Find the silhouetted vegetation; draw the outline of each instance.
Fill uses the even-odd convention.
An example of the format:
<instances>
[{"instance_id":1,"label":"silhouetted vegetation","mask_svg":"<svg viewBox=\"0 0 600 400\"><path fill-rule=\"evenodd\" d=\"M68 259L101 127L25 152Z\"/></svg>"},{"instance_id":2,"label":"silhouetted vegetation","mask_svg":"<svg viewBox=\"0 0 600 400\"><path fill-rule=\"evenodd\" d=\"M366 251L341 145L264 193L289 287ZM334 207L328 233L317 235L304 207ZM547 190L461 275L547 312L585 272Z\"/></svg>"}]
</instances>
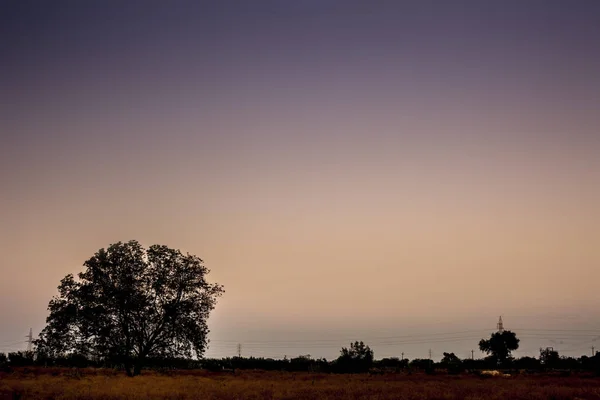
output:
<instances>
[{"instance_id":1,"label":"silhouetted vegetation","mask_svg":"<svg viewBox=\"0 0 600 400\"><path fill-rule=\"evenodd\" d=\"M16 367L29 366L34 365L34 356L33 352L24 352L20 351L18 352L14 352L8 353L8 359L12 367Z\"/></svg>"},{"instance_id":2,"label":"silhouetted vegetation","mask_svg":"<svg viewBox=\"0 0 600 400\"><path fill-rule=\"evenodd\" d=\"M519 347L519 340L512 331L494 332L488 340L482 339L479 343L480 350L488 354L484 359L461 359L453 353L445 351L440 363L429 359L402 359L394 357L375 360L373 351L365 342L357 341L341 349L339 357L335 360L315 359L308 355L279 359L256 357L235 357L219 359L202 359L208 343L206 321L223 289L220 285L208 283L205 278L209 271L198 257L158 245L143 249L135 240L125 243L119 242L99 251L84 264L86 270L78 275L78 280L69 274L60 282L59 294L50 301L47 325L35 342L35 352L12 352L7 355L0 353L0 366L5 370L23 367L107 368L125 371L130 376L138 375L143 367L163 373L171 373L175 370L204 370L234 374L240 370L253 370L332 373L361 373L380 374L396 372L424 372L430 374L445 371L449 374L469 373L501 367L510 371L543 372L554 371L569 372L594 371L600 376L600 356L562 357L551 348L541 351L539 359L528 357L513 359L510 354Z\"/></svg>"},{"instance_id":3,"label":"silhouetted vegetation","mask_svg":"<svg viewBox=\"0 0 600 400\"><path fill-rule=\"evenodd\" d=\"M409 360L405 359L396 358L395 356L390 358L384 358L380 360L374 360L373 367L378 368L388 371L392 370L393 371L398 372L407 368L409 364Z\"/></svg>"},{"instance_id":4,"label":"silhouetted vegetation","mask_svg":"<svg viewBox=\"0 0 600 400\"><path fill-rule=\"evenodd\" d=\"M493 333L489 340L482 339L479 343L480 350L492 356L496 360L499 365L503 365L508 360L511 355L511 352L518 349L520 340L517 338L515 333L510 331L504 331Z\"/></svg>"},{"instance_id":5,"label":"silhouetted vegetation","mask_svg":"<svg viewBox=\"0 0 600 400\"><path fill-rule=\"evenodd\" d=\"M145 368L165 373L176 370L201 370L234 373L241 370L335 373L366 372L396 373L401 372L420 372L431 373L445 371L449 374L468 373L497 368L497 360L492 356L481 359L460 359L452 353L445 353L440 363L427 359L416 359L384 358L380 360L373 359L370 363L363 364L353 360L348 364L348 356L329 361L325 359L316 359L306 355L290 358L278 359L258 357L234 357L218 359L195 359L179 357L150 357L145 360ZM7 356L0 353L0 367L21 367L104 368L124 371L125 367L121 360L108 358L102 359L92 359L80 354L69 354L54 358L40 358L36 353L14 352ZM513 373L517 371L535 373L558 371L563 373L567 371L576 372L594 372L600 374L600 353L593 357L583 356L578 358L568 357L554 357L551 365L543 364L540 359L528 356L514 359L507 363L506 371ZM369 346L365 346L365 355ZM345 350L351 354L351 348ZM362 360L359 356L355 360ZM339 364L341 359L344 364Z\"/></svg>"},{"instance_id":6,"label":"silhouetted vegetation","mask_svg":"<svg viewBox=\"0 0 600 400\"><path fill-rule=\"evenodd\" d=\"M443 357L440 363L441 367L442 366L446 369L448 373L452 374L456 374L462 372L463 368L462 362L459 357L458 357L453 353L448 353L444 352Z\"/></svg>"},{"instance_id":7,"label":"silhouetted vegetation","mask_svg":"<svg viewBox=\"0 0 600 400\"><path fill-rule=\"evenodd\" d=\"M528 356L514 360L513 364L516 369L533 370L539 370L541 365L540 360L532 357L526 357Z\"/></svg>"},{"instance_id":8,"label":"silhouetted vegetation","mask_svg":"<svg viewBox=\"0 0 600 400\"><path fill-rule=\"evenodd\" d=\"M550 348L542 350L540 354L540 362L544 367L549 368L557 368L561 361L558 352Z\"/></svg>"},{"instance_id":9,"label":"silhouetted vegetation","mask_svg":"<svg viewBox=\"0 0 600 400\"><path fill-rule=\"evenodd\" d=\"M425 372L430 374L434 373L435 369L435 363L430 359L414 359L410 361L409 366L411 369L425 371Z\"/></svg>"},{"instance_id":10,"label":"silhouetted vegetation","mask_svg":"<svg viewBox=\"0 0 600 400\"><path fill-rule=\"evenodd\" d=\"M348 373L353 373L366 372L372 367L374 359L374 352L366 345L361 341L357 341L350 344L349 348L342 347L341 354L335 362L335 369L337 372Z\"/></svg>"},{"instance_id":11,"label":"silhouetted vegetation","mask_svg":"<svg viewBox=\"0 0 600 400\"><path fill-rule=\"evenodd\" d=\"M125 243L119 242L99 251L84 264L86 270L78 275L78 281L70 273L60 283L58 296L51 300L48 308L50 312L46 326L35 343L38 356L41 360L62 360L79 366L90 365L90 361L122 365L129 376L138 375L150 358L167 359L201 357L207 345L207 319L223 289L220 285L208 283L205 278L209 271L199 257L158 245L151 246L146 251L136 240Z\"/></svg>"}]
</instances>

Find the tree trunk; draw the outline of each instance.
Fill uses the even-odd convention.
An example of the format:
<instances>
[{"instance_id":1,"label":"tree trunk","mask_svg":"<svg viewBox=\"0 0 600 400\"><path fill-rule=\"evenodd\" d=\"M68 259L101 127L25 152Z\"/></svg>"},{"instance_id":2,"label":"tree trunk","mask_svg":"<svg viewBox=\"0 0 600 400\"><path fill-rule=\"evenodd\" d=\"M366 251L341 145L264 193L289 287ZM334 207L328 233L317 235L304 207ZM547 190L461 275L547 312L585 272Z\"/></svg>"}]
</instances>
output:
<instances>
[{"instance_id":1,"label":"tree trunk","mask_svg":"<svg viewBox=\"0 0 600 400\"><path fill-rule=\"evenodd\" d=\"M134 359L136 360L128 360L125 364L125 369L127 376L132 377L136 377L134 376L140 375L143 365L143 360L139 359Z\"/></svg>"},{"instance_id":2,"label":"tree trunk","mask_svg":"<svg viewBox=\"0 0 600 400\"><path fill-rule=\"evenodd\" d=\"M134 375L134 371L130 362L128 360L125 364L125 370L128 377L133 377Z\"/></svg>"},{"instance_id":3,"label":"tree trunk","mask_svg":"<svg viewBox=\"0 0 600 400\"><path fill-rule=\"evenodd\" d=\"M133 376L136 376L140 374L142 369L142 364L141 360L136 360L133 371Z\"/></svg>"}]
</instances>

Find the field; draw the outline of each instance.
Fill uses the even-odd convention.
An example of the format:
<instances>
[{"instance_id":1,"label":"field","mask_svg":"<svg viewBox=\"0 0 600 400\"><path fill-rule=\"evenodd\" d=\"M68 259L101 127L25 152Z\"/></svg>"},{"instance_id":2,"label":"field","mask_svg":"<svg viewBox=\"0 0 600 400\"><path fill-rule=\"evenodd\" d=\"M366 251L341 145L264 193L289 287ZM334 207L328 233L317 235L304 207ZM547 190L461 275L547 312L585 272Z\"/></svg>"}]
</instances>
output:
<instances>
[{"instance_id":1,"label":"field","mask_svg":"<svg viewBox=\"0 0 600 400\"><path fill-rule=\"evenodd\" d=\"M305 373L246 371L232 373L213 373L202 371L182 371L167 375L148 371L133 379L111 370L21 369L11 373L0 373L0 399L87 399L91 400L128 399L295 399L407 399L411 400L456 399L540 399L600 399L600 378L589 376L549 376L479 377L470 375L452 376L441 374L432 376L422 374L344 375Z\"/></svg>"}]
</instances>

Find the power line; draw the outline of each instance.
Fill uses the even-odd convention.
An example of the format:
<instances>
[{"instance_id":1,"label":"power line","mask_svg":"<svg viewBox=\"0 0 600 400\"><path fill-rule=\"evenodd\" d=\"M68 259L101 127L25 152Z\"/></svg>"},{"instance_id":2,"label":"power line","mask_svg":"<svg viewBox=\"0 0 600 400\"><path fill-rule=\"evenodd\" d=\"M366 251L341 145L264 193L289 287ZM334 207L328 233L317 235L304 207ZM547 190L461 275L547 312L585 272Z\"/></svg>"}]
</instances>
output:
<instances>
[{"instance_id":1,"label":"power line","mask_svg":"<svg viewBox=\"0 0 600 400\"><path fill-rule=\"evenodd\" d=\"M291 342L287 343L281 342L273 343L264 342L260 343L245 343L246 348L321 348L336 347L340 345L340 342L332 343L315 343ZM391 342L368 342L369 345L389 346L409 344L445 343L452 342L481 339L481 336L471 336L469 337L456 337L428 339L395 341ZM222 348L227 348L227 346L219 346Z\"/></svg>"},{"instance_id":2,"label":"power line","mask_svg":"<svg viewBox=\"0 0 600 400\"><path fill-rule=\"evenodd\" d=\"M546 338L544 337L563 338L566 336L573 337L593 337L598 336L600 330L562 329L548 329L529 328L525 329L514 329L519 337L533 337ZM417 338L421 340L440 339L454 335L458 335L470 333L488 334L490 330L470 330L468 331L442 332L438 333L386 336L363 337L363 341L382 343L394 343ZM318 344L337 343L352 341L352 339L339 337L341 338L300 339L254 340L244 342L248 344L305 344L314 343ZM236 340L217 340L211 340L211 344L235 344L240 342Z\"/></svg>"},{"instance_id":3,"label":"power line","mask_svg":"<svg viewBox=\"0 0 600 400\"><path fill-rule=\"evenodd\" d=\"M348 341L353 342L357 336L373 348L386 354L397 351L392 349L408 345L436 345L457 342L465 342L480 339L489 335L491 330L485 329L459 331L385 336L355 335L352 339L347 336L315 338L307 339L284 339L244 341L244 346L250 354L272 354L304 349L321 349L329 351ZM599 338L600 330L584 329L521 328L514 329L519 338L539 341L545 340L555 344L567 344L561 351L572 351L574 346L580 343L572 343L579 338L588 343ZM217 352L222 352L232 348L239 340L211 340L211 348ZM501 315L496 326L497 331L504 331L504 322ZM471 350L470 358L474 360L474 350ZM238 355L242 354L238 346ZM522 347L519 352L526 351Z\"/></svg>"},{"instance_id":4,"label":"power line","mask_svg":"<svg viewBox=\"0 0 600 400\"><path fill-rule=\"evenodd\" d=\"M27 341L15 341L17 342L8 343L4 343L1 348L7 348L11 346L17 345L25 343L27 343Z\"/></svg>"},{"instance_id":5,"label":"power line","mask_svg":"<svg viewBox=\"0 0 600 400\"><path fill-rule=\"evenodd\" d=\"M366 340L369 345L389 346L411 344L444 343L482 339L480 335L459 335L457 336L446 336L423 338L413 337L409 339L385 340ZM299 348L303 347L314 348L319 348L337 346L343 341L323 340L319 341L309 340L297 340L283 341L279 340L277 341L262 341L246 342L246 347L251 348ZM530 333L517 335L523 339L531 339L562 340L571 340L574 338L591 338L596 335L571 335L570 339L564 333L558 334ZM226 348L234 345L227 343L221 343L214 341L211 347L217 347Z\"/></svg>"},{"instance_id":6,"label":"power line","mask_svg":"<svg viewBox=\"0 0 600 400\"><path fill-rule=\"evenodd\" d=\"M375 340L396 339L421 337L450 335L472 333L490 332L486 329L479 329L481 330L457 331L453 332L433 333L428 334L422 333L407 335L385 336L367 337L366 339L370 341ZM340 338L322 339L308 339L286 340L266 340L244 341L244 343L276 343L280 342L284 343L295 342L338 342L353 341L353 339L348 337ZM238 341L232 340L211 340L211 342L232 343L238 343Z\"/></svg>"},{"instance_id":7,"label":"power line","mask_svg":"<svg viewBox=\"0 0 600 400\"><path fill-rule=\"evenodd\" d=\"M355 337L359 337L372 347L387 348L384 352L390 352L389 348L407 345L440 344L476 340L486 336L490 333L489 329L484 329L459 331L385 336L355 335L353 339L347 337L331 337L314 339L286 339L245 341L245 346L252 353L258 353L286 351L297 349L332 349L348 341L353 342ZM599 337L600 330L583 329L520 328L514 329L520 339L529 339L546 340L555 344L567 342L571 342L577 338L590 339L594 341ZM229 348L237 342L232 340L214 340L211 347L217 351ZM505 330L503 320L501 315L496 326L497 332L501 333ZM238 356L241 354L241 345L238 341ZM474 359L474 350L471 350L471 358ZM569 352L570 349L562 349Z\"/></svg>"}]
</instances>

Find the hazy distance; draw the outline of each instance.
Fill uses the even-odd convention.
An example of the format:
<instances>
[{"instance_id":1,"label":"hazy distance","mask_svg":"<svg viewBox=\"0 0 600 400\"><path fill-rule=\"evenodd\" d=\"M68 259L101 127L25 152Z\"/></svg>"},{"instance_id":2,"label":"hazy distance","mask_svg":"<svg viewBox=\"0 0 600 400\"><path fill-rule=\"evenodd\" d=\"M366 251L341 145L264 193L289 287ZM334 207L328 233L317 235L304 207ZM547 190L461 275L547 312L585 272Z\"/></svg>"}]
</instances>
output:
<instances>
[{"instance_id":1,"label":"hazy distance","mask_svg":"<svg viewBox=\"0 0 600 400\"><path fill-rule=\"evenodd\" d=\"M364 340L380 356L427 357L430 347L436 359L446 350L465 358L494 328L499 315L523 339L516 355L537 354L540 346L552 346L563 355L585 355L600 336L600 156L600 3L592 1L454 1L260 1L178 2L131 1L57 2L9 1L0 5L0 319L0 352L22 348L29 326L37 333L44 325L47 304L64 274L77 272L95 251L117 241L138 240L144 245L163 244L201 256L225 291L209 321L211 344L206 356L231 356L241 342L243 355L287 357L303 354L333 359L352 340Z\"/></svg>"}]
</instances>

